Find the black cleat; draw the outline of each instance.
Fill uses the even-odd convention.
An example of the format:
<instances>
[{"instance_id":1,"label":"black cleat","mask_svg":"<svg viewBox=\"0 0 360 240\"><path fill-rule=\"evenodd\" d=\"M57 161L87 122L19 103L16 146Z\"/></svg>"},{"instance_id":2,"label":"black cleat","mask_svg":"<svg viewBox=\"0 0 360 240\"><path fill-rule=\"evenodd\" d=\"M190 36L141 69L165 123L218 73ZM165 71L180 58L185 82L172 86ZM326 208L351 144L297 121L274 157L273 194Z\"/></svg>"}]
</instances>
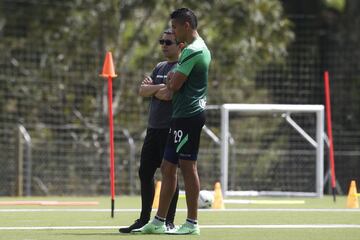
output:
<instances>
[{"instance_id":1,"label":"black cleat","mask_svg":"<svg viewBox=\"0 0 360 240\"><path fill-rule=\"evenodd\" d=\"M139 219L137 219L133 224L126 228L120 228L119 231L121 233L130 233L133 229L137 229L143 227L146 223L143 222Z\"/></svg>"}]
</instances>

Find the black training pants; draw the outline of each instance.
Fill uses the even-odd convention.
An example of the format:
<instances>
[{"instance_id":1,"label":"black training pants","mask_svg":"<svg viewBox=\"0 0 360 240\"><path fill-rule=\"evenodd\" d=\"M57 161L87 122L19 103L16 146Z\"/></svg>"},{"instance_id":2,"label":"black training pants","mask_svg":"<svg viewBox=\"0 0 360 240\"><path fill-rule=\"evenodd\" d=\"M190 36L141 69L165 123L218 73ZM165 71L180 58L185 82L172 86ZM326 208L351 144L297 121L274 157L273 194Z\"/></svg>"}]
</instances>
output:
<instances>
[{"instance_id":1,"label":"black training pants","mask_svg":"<svg viewBox=\"0 0 360 240\"><path fill-rule=\"evenodd\" d=\"M165 147L167 140L169 129L158 129L148 128L144 142L142 147L140 163L139 174L140 179L141 183L141 192L142 208L140 218L141 222L148 222L150 218L154 196L155 190L154 177L156 170L160 167L163 157ZM175 215L179 192L178 184L169 208L169 210L165 221L173 223Z\"/></svg>"}]
</instances>

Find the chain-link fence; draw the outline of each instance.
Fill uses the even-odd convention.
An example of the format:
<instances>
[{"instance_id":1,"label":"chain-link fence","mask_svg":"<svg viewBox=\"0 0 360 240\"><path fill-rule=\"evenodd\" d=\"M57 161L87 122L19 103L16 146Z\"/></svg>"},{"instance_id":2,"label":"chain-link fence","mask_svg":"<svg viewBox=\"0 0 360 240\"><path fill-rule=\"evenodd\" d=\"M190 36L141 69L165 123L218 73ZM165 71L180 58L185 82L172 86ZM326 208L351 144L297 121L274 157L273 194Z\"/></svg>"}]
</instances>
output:
<instances>
[{"instance_id":1,"label":"chain-link fence","mask_svg":"<svg viewBox=\"0 0 360 240\"><path fill-rule=\"evenodd\" d=\"M19 38L18 45L0 56L0 195L30 194L35 195L86 195L107 194L109 190L109 161L106 95L106 81L97 77L101 68L102 56L92 49L84 49L81 55L72 57L71 69L46 68L46 61L69 61L60 54L54 59L50 59L46 52L61 52L62 46L53 46L51 50L44 48L40 43L22 44L21 38L26 37L26 24L14 22L1 31L1 37L8 40ZM326 37L329 30L319 24L318 19L312 16L294 16L290 18L294 24L295 40L288 48L288 56L283 63L271 64L261 71L257 72L253 92L267 92L267 97L254 103L315 104L323 104L323 90L322 71L327 67L330 72L333 103L334 139L337 176L342 189L346 189L350 179L360 179L356 169L360 169L360 128L356 121L359 116L360 99L355 92L359 87L360 68L355 57L349 60L350 56L359 56L360 51L356 45L339 46ZM137 96L137 88L145 70L141 70L134 72L123 70L114 82L115 102L115 150L116 192L123 194L139 194L138 168L140 152L146 126L148 101ZM241 128L242 120L232 126L232 136L235 142L231 154L232 164L228 184L234 189L270 188L279 186L268 181L266 186L262 185L266 179L260 183L248 171L240 172L235 169L251 166L251 161L268 158L261 154L268 143L277 141L278 131L285 131L280 123L269 136L262 134L258 136L255 150L247 151L241 143L240 139L247 141L244 135L259 134L259 131ZM212 189L214 182L220 180L220 146L215 137L220 137L220 113L216 106L207 112L207 130L203 130L198 165L203 189ZM297 172L286 173L287 166L304 171L312 167L300 165L288 150L283 171L286 178L279 181L281 185L288 178L294 178L300 185L307 180ZM211 83L212 79L211 74L219 80L223 73L218 69L210 74L209 104L217 103L217 96L227 96L227 89L217 91ZM236 101L237 89L232 88L229 92L236 95L232 98ZM250 159L249 163L241 162L245 154ZM268 123L264 119L263 128L275 123ZM307 120L300 121L300 125L307 124ZM270 181L278 181L271 175ZM309 178L313 178L313 173L308 173ZM296 146L297 139L291 139ZM238 86L240 95L242 86ZM255 122L251 119L243 121ZM278 171L275 166L272 171ZM11 8L4 11L16 10Z\"/></svg>"}]
</instances>

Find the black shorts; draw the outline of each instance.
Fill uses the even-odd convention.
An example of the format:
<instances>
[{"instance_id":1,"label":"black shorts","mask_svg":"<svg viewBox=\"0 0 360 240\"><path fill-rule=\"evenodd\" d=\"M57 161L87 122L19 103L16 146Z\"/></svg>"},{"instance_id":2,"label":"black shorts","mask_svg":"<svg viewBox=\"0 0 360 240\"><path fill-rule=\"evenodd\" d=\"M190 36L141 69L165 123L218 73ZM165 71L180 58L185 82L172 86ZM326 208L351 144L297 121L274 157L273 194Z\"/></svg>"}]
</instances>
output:
<instances>
[{"instance_id":1,"label":"black shorts","mask_svg":"<svg viewBox=\"0 0 360 240\"><path fill-rule=\"evenodd\" d=\"M145 139L142 147L141 154L141 159L140 159L142 167L153 169L151 168L156 168L160 167L163 158L165 146L166 145L169 129L160 129L148 128L147 130Z\"/></svg>"},{"instance_id":2,"label":"black shorts","mask_svg":"<svg viewBox=\"0 0 360 240\"><path fill-rule=\"evenodd\" d=\"M199 148L201 130L205 123L205 115L203 111L199 114L188 118L175 118L171 120L171 126L168 137L164 155L164 159L174 164L178 164L179 159L184 160L192 160L196 162Z\"/></svg>"}]
</instances>

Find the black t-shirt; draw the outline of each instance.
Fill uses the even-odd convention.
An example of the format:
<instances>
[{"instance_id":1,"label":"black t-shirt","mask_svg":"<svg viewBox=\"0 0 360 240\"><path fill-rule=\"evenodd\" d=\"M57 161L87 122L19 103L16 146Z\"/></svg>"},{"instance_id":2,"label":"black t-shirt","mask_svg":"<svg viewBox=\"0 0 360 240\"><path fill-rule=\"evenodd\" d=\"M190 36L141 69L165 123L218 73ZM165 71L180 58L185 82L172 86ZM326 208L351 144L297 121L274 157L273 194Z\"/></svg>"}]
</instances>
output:
<instances>
[{"instance_id":1,"label":"black t-shirt","mask_svg":"<svg viewBox=\"0 0 360 240\"><path fill-rule=\"evenodd\" d=\"M170 123L172 112L172 104L171 100L169 101L165 101L158 99L154 96L151 99L149 110L148 128L170 128ZM153 79L153 84L161 84L161 83L165 84L168 72L175 66L177 62L170 62L165 61L157 64L153 71L151 75L152 81Z\"/></svg>"}]
</instances>

